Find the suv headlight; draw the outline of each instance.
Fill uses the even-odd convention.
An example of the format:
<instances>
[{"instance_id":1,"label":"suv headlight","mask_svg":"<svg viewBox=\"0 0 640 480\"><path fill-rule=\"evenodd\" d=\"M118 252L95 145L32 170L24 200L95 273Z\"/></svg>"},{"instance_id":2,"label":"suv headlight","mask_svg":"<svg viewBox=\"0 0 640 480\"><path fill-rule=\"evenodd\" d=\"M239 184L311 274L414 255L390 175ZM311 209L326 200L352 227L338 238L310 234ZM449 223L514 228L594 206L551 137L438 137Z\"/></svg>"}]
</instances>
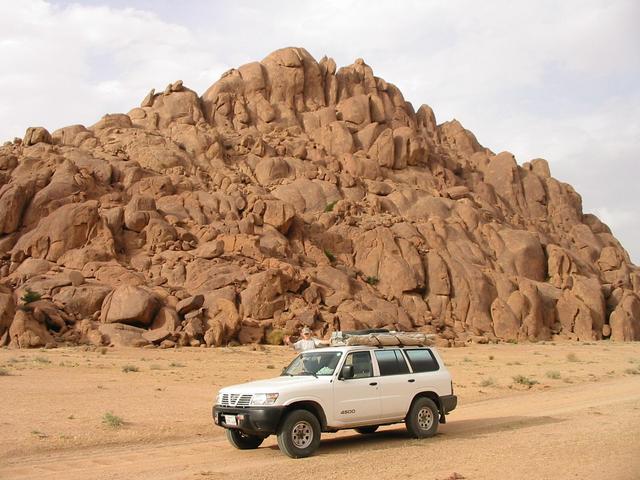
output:
<instances>
[{"instance_id":1,"label":"suv headlight","mask_svg":"<svg viewBox=\"0 0 640 480\"><path fill-rule=\"evenodd\" d=\"M217 405L221 405L222 403L222 393L218 393L217 395L215 404Z\"/></svg>"},{"instance_id":2,"label":"suv headlight","mask_svg":"<svg viewBox=\"0 0 640 480\"><path fill-rule=\"evenodd\" d=\"M250 404L256 406L273 405L277 399L279 394L277 393L259 393L253 395Z\"/></svg>"}]
</instances>

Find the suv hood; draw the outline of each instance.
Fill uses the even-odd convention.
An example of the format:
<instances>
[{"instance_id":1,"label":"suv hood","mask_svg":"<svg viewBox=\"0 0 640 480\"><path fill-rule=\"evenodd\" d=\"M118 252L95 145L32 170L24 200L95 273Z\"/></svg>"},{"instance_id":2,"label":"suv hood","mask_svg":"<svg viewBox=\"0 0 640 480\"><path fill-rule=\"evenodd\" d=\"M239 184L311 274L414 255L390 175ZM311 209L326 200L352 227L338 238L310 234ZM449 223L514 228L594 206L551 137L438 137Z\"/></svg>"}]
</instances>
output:
<instances>
[{"instance_id":1,"label":"suv hood","mask_svg":"<svg viewBox=\"0 0 640 480\"><path fill-rule=\"evenodd\" d=\"M219 393L234 393L243 394L266 393L278 393L290 386L297 387L306 384L312 384L327 383L331 380L332 376L321 376L317 378L310 375L302 376L281 376L269 379L261 380L240 384L234 385L221 389Z\"/></svg>"}]
</instances>

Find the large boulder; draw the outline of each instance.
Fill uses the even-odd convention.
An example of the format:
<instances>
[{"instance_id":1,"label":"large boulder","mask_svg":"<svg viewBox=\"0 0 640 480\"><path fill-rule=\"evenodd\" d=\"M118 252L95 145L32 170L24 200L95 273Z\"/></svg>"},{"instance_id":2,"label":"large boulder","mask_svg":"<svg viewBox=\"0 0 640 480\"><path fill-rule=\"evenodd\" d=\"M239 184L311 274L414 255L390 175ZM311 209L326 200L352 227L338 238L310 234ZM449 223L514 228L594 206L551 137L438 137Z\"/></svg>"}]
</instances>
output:
<instances>
[{"instance_id":1,"label":"large boulder","mask_svg":"<svg viewBox=\"0 0 640 480\"><path fill-rule=\"evenodd\" d=\"M21 252L27 256L55 261L59 259L63 254L72 249L84 246L96 232L96 226L99 221L98 204L95 200L82 203L64 205L40 221L34 229L21 236L13 249L14 253Z\"/></svg>"},{"instance_id":2,"label":"large boulder","mask_svg":"<svg viewBox=\"0 0 640 480\"><path fill-rule=\"evenodd\" d=\"M505 271L511 274L522 276L532 280L540 281L544 281L546 276L547 261L539 240L536 234L522 230L503 229L498 233L502 241L498 248L498 261Z\"/></svg>"},{"instance_id":3,"label":"large boulder","mask_svg":"<svg viewBox=\"0 0 640 480\"><path fill-rule=\"evenodd\" d=\"M507 302L500 298L496 298L491 305L491 314L493 325L493 327L496 337L505 340L517 340L520 327L520 321L513 312Z\"/></svg>"},{"instance_id":4,"label":"large boulder","mask_svg":"<svg viewBox=\"0 0 640 480\"><path fill-rule=\"evenodd\" d=\"M124 347L139 347L147 345L149 341L143 337L147 330L134 326L117 323L111 324L101 324L99 327L99 331L105 343L115 346Z\"/></svg>"},{"instance_id":5,"label":"large boulder","mask_svg":"<svg viewBox=\"0 0 640 480\"><path fill-rule=\"evenodd\" d=\"M121 323L136 326L149 326L151 323L159 307L159 302L155 296L147 289L140 287L124 285L126 286L119 286L106 296L103 302L101 312L100 319L102 323Z\"/></svg>"},{"instance_id":6,"label":"large boulder","mask_svg":"<svg viewBox=\"0 0 640 480\"><path fill-rule=\"evenodd\" d=\"M286 305L286 301L284 295L287 291L297 291L300 285L300 281L279 270L270 269L263 272L257 273L249 278L247 288L240 293L242 313L245 317L250 317L256 319L264 319L271 318L276 311L283 311Z\"/></svg>"},{"instance_id":7,"label":"large boulder","mask_svg":"<svg viewBox=\"0 0 640 480\"><path fill-rule=\"evenodd\" d=\"M371 283L377 284L377 288L384 293L398 297L404 292L423 288L425 284L425 274L422 260L414 245L404 238L396 238L390 229L382 228L376 228L354 239L355 265Z\"/></svg>"},{"instance_id":8,"label":"large boulder","mask_svg":"<svg viewBox=\"0 0 640 480\"><path fill-rule=\"evenodd\" d=\"M12 291L8 288L0 285L0 336L2 336L12 323L15 313L15 302Z\"/></svg>"},{"instance_id":9,"label":"large boulder","mask_svg":"<svg viewBox=\"0 0 640 480\"><path fill-rule=\"evenodd\" d=\"M611 329L611 340L620 341L636 341L640 340L640 299L636 293L625 291L621 300L616 308L610 315L609 322Z\"/></svg>"},{"instance_id":10,"label":"large boulder","mask_svg":"<svg viewBox=\"0 0 640 480\"><path fill-rule=\"evenodd\" d=\"M572 338L584 341L589 341L595 339L601 339L605 317L605 303L599 282L595 279L573 275L572 279L573 286L571 290L564 290L556 305L558 320L562 327L562 332Z\"/></svg>"},{"instance_id":11,"label":"large boulder","mask_svg":"<svg viewBox=\"0 0 640 480\"><path fill-rule=\"evenodd\" d=\"M13 348L31 348L42 347L54 343L54 339L44 323L37 320L31 312L19 308L16 313L9 329L10 342L9 346Z\"/></svg>"},{"instance_id":12,"label":"large boulder","mask_svg":"<svg viewBox=\"0 0 640 480\"><path fill-rule=\"evenodd\" d=\"M43 127L29 127L26 131L25 135L23 139L23 145L28 146L34 145L38 143L42 143L51 144L52 140L51 134Z\"/></svg>"},{"instance_id":13,"label":"large boulder","mask_svg":"<svg viewBox=\"0 0 640 480\"><path fill-rule=\"evenodd\" d=\"M263 217L264 223L271 225L283 234L287 234L290 227L295 216L295 209L290 204L277 200L264 200L265 207Z\"/></svg>"},{"instance_id":14,"label":"large boulder","mask_svg":"<svg viewBox=\"0 0 640 480\"><path fill-rule=\"evenodd\" d=\"M142 335L144 339L152 343L158 343L174 335L180 325L180 318L175 310L169 307L161 307L155 316L148 330L143 333Z\"/></svg>"},{"instance_id":15,"label":"large boulder","mask_svg":"<svg viewBox=\"0 0 640 480\"><path fill-rule=\"evenodd\" d=\"M14 232L19 228L23 214L33 193L33 182L27 181L20 181L13 183L8 183L0 187L0 234L5 234Z\"/></svg>"},{"instance_id":16,"label":"large boulder","mask_svg":"<svg viewBox=\"0 0 640 480\"><path fill-rule=\"evenodd\" d=\"M62 288L54 295L54 299L58 304L62 305L65 311L81 318L90 318L97 312L101 310L105 297L112 291L112 287L105 285L92 283L88 283L77 286L66 286Z\"/></svg>"},{"instance_id":17,"label":"large boulder","mask_svg":"<svg viewBox=\"0 0 640 480\"><path fill-rule=\"evenodd\" d=\"M201 293L184 299L178 302L176 306L177 314L184 315L190 312L201 308L204 302L204 297Z\"/></svg>"}]
</instances>

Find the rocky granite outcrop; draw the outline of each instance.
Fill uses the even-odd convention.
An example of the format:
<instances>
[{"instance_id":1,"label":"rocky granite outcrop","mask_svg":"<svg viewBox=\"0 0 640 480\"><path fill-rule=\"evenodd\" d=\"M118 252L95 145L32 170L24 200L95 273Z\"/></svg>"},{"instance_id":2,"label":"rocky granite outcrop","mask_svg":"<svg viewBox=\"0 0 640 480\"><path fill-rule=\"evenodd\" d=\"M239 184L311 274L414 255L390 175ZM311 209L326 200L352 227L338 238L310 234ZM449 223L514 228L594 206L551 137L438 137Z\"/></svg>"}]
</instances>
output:
<instances>
[{"instance_id":1,"label":"rocky granite outcrop","mask_svg":"<svg viewBox=\"0 0 640 480\"><path fill-rule=\"evenodd\" d=\"M581 198L572 187L553 178L546 160L536 159L519 164L510 152L492 153L456 120L437 124L433 110L424 104L416 110L395 86L376 76L363 59L340 69L330 57L317 61L303 48L284 48L261 60L228 71L200 97L177 80L160 92L151 91L138 107L125 114L108 114L91 127L73 125L50 133L43 127L28 128L26 136L0 146L0 324L0 345L35 347L65 343L177 346L207 346L279 340L305 324L322 337L337 329L380 327L436 333L439 345L461 345L469 341L531 341L553 339L640 341L640 272L604 223L582 210Z\"/></svg>"}]
</instances>

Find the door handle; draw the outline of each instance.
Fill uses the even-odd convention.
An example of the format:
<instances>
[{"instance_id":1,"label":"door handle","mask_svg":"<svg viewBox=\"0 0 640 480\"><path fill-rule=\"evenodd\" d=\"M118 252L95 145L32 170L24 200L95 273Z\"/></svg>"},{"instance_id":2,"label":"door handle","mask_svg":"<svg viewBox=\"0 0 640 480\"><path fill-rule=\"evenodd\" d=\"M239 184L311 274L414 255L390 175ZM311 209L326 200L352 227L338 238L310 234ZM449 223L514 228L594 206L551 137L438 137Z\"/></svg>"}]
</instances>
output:
<instances>
[{"instance_id":1,"label":"door handle","mask_svg":"<svg viewBox=\"0 0 640 480\"><path fill-rule=\"evenodd\" d=\"M372 382L368 384L371 386L376 386L377 384L377 382Z\"/></svg>"},{"instance_id":2,"label":"door handle","mask_svg":"<svg viewBox=\"0 0 640 480\"><path fill-rule=\"evenodd\" d=\"M415 382L415 379L409 379L408 382L411 383Z\"/></svg>"}]
</instances>

